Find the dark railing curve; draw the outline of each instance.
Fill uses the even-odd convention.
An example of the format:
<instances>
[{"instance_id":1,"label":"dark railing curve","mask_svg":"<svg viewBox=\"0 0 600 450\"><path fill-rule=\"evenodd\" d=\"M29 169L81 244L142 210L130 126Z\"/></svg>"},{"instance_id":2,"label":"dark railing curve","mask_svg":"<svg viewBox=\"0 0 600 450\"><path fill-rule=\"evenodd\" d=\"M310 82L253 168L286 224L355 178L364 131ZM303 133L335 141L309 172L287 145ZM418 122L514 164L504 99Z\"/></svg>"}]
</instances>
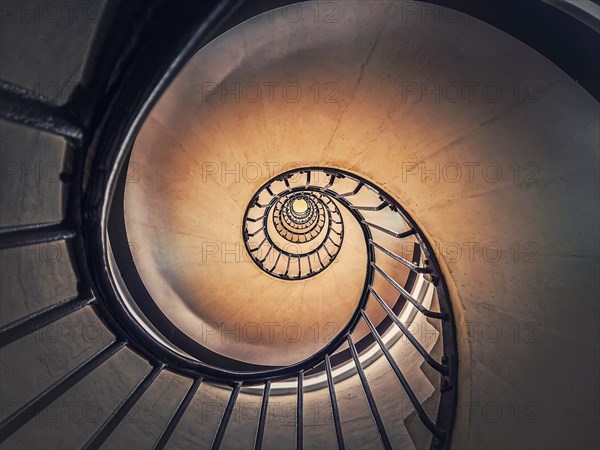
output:
<instances>
[{"instance_id":1,"label":"dark railing curve","mask_svg":"<svg viewBox=\"0 0 600 450\"><path fill-rule=\"evenodd\" d=\"M371 232L373 224L363 219L360 211L379 211L389 206L395 208L413 228L396 236L400 238L415 234L429 263L427 267L407 266L418 273L430 273L436 284L439 303L444 348L442 394L435 427L443 432L435 432L431 448L448 447L454 417L457 365L452 312L439 266L426 239L394 199L381 192L382 203L375 205L353 205L348 199L361 191L368 182L353 174L328 168L331 177L329 185L313 190L327 194L349 209L363 230L368 257L364 289L353 318L331 343L311 357L296 364L255 373L239 373L208 366L174 352L150 337L121 304L108 270L106 231L110 203L136 134L155 103L174 77L198 48L237 22L230 15L242 2L237 1L203 2L183 2L180 8L171 8L163 1L134 2L148 12L132 38L133 46L122 59L111 50L97 59L106 65L124 67L115 78L102 77L103 85L81 92L65 107L55 107L2 84L0 88L14 107L14 112L3 107L2 118L63 136L67 139L69 148L80 151L72 166L79 171L60 179L68 184L71 194L67 218L61 223L2 230L0 235L3 248L64 239L73 253L79 279L78 296L4 326L0 330L0 344L6 345L83 307L92 307L117 337L116 341L83 363L0 423L0 443L5 440L48 404L68 390L125 346L147 359L152 369L88 441L89 448L103 443L161 372L167 369L191 378L192 385L161 434L154 448L165 446L203 380L216 381L231 387L232 393L211 448L220 446L239 392L244 385L260 383L265 385L255 444L256 449L261 447L272 382L294 376L301 384L307 371L321 364L325 367L332 404L338 447L344 449L344 443L335 394L330 357L342 343L348 342L360 374L360 360L350 333L364 316L375 272L375 247ZM358 185L350 192L338 193L331 189L337 176L357 178ZM302 383L298 391L297 446L302 445ZM384 424L378 422L378 430L386 447ZM172 39L166 40L155 30L162 27ZM86 100L96 109L84 111ZM374 401L369 403L373 413L377 409ZM126 29L121 32L123 38L130 38ZM370 386L363 383L366 392Z\"/></svg>"},{"instance_id":2,"label":"dark railing curve","mask_svg":"<svg viewBox=\"0 0 600 450\"><path fill-rule=\"evenodd\" d=\"M113 169L100 157L90 166L90 158L102 148L110 162L121 144L131 140L140 121L187 59L206 42L251 16L292 1L256 2L256 7L233 14L244 1L225 1L179 2L176 8L161 0L129 0L125 2L108 2L110 21L103 20L99 27L99 36L82 82L68 103L62 107L5 81L0 81L0 118L65 138L69 152L70 173L62 173L60 181L67 186L69 202L65 219L58 223L19 226L0 230L0 248L5 249L55 241L65 241L71 251L79 280L76 296L2 326L0 330L0 345L4 346L83 307L92 307L109 328L118 336L117 340L74 369L44 391L36 395L0 423L0 443L4 441L36 414L125 346L146 357L154 369L128 398L130 402L121 406L95 437L100 439L121 420L124 409L129 407L164 366L191 378L192 385L154 447L164 447L205 377L219 379L219 374L190 360L184 361L129 327L131 318L114 309L110 299L110 290L97 279L91 268L106 261L94 248L96 234L102 215L96 210L101 201L103 184L95 182L88 185L85 180L89 169L95 179ZM472 8L472 2L457 0L428 0L472 15L505 31L539 51L562 68L598 99L598 64L589 65L594 47L587 47L586 57L574 57L571 49L597 37L597 26L587 26L576 16L568 17L551 2L522 2L517 5L493 0L491 8ZM442 362L442 395L435 425L437 437L432 441L432 448L448 448L455 410L457 362L454 325L447 289L442 281L440 267L425 238L415 225L415 234L430 265L420 268L413 262L394 258L415 273L428 273L436 285L441 315L444 355ZM261 449L272 381L282 374L275 371L273 376L265 378L261 409L254 448ZM335 394L330 355L324 357L338 446L345 448ZM527 21L511 21L515 7L533 17L543 17L546 27L529 27ZM543 31L567 25L569 33L553 36ZM365 186L360 183L353 190L338 195L338 199L356 195ZM497 6L511 10L509 14L497 14ZM241 383L228 381L234 393ZM228 417L226 413L219 429L225 428ZM368 246L383 251L371 239ZM330 184L324 188L328 190L336 179L332 174ZM232 395L230 402L234 406L236 397Z\"/></svg>"}]
</instances>

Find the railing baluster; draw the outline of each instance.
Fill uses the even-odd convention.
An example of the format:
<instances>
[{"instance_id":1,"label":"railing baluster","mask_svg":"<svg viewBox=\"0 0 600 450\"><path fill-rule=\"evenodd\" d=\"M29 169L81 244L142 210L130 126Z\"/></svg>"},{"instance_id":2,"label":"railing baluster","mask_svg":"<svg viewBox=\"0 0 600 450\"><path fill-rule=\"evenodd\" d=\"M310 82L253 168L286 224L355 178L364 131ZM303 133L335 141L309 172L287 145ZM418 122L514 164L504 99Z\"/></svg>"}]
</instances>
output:
<instances>
[{"instance_id":1,"label":"railing baluster","mask_svg":"<svg viewBox=\"0 0 600 450\"><path fill-rule=\"evenodd\" d=\"M287 276L289 272L290 264L291 260L291 256L288 255L288 259L285 274L284 272L284 276Z\"/></svg>"},{"instance_id":2,"label":"railing baluster","mask_svg":"<svg viewBox=\"0 0 600 450\"><path fill-rule=\"evenodd\" d=\"M297 400L296 423L296 450L302 450L303 446L303 391L304 371L299 371L297 379Z\"/></svg>"},{"instance_id":3,"label":"railing baluster","mask_svg":"<svg viewBox=\"0 0 600 450\"><path fill-rule=\"evenodd\" d=\"M378 343L381 349L408 396L421 420L428 430L438 437L443 437L443 431L437 428L426 413L411 388L409 384L385 345L375 327L367 315L363 313L363 318L368 326L372 334Z\"/></svg>"},{"instance_id":4,"label":"railing baluster","mask_svg":"<svg viewBox=\"0 0 600 450\"><path fill-rule=\"evenodd\" d=\"M265 255L265 257L259 262L264 263L267 259L270 253L273 249L273 245L272 247L270 244L269 249Z\"/></svg>"},{"instance_id":5,"label":"railing baluster","mask_svg":"<svg viewBox=\"0 0 600 450\"><path fill-rule=\"evenodd\" d=\"M335 175L334 174L330 174L330 178L328 184L324 186L321 190L328 190L334 183L336 179Z\"/></svg>"},{"instance_id":6,"label":"railing baluster","mask_svg":"<svg viewBox=\"0 0 600 450\"><path fill-rule=\"evenodd\" d=\"M330 359L329 355L326 355L325 360L326 370L330 397L335 430L339 450L345 450L345 448L342 431L337 401L336 397L331 365Z\"/></svg>"},{"instance_id":7,"label":"railing baluster","mask_svg":"<svg viewBox=\"0 0 600 450\"><path fill-rule=\"evenodd\" d=\"M325 267L323 263L320 255L318 251L317 250L316 254L318 258L320 264L323 269Z\"/></svg>"},{"instance_id":8,"label":"railing baluster","mask_svg":"<svg viewBox=\"0 0 600 450\"><path fill-rule=\"evenodd\" d=\"M391 449L392 447L388 437L382 420L379 413L367 379L359 359L358 353L350 335L348 334L347 339L352 355L354 361L370 408L372 416L374 420L382 443L385 449Z\"/></svg>"},{"instance_id":9,"label":"railing baluster","mask_svg":"<svg viewBox=\"0 0 600 450\"><path fill-rule=\"evenodd\" d=\"M267 239L267 237L265 237L258 245L258 246L252 249L253 248L249 249L253 252L257 251L264 243Z\"/></svg>"},{"instance_id":10,"label":"railing baluster","mask_svg":"<svg viewBox=\"0 0 600 450\"><path fill-rule=\"evenodd\" d=\"M276 268L280 258L282 254L281 252L278 252L278 255L275 262L273 266L269 271L270 272L271 272Z\"/></svg>"},{"instance_id":11,"label":"railing baluster","mask_svg":"<svg viewBox=\"0 0 600 450\"><path fill-rule=\"evenodd\" d=\"M262 441L263 443L265 425L268 412L268 404L271 386L271 380L266 380L265 386L262 398L259 420L257 427L257 432L255 440L255 450L260 450L262 447Z\"/></svg>"},{"instance_id":12,"label":"railing baluster","mask_svg":"<svg viewBox=\"0 0 600 450\"><path fill-rule=\"evenodd\" d=\"M359 211L378 211L383 210L387 205L388 207L388 203L384 201L380 205L376 206L358 206L350 205L349 208Z\"/></svg>"},{"instance_id":13,"label":"railing baluster","mask_svg":"<svg viewBox=\"0 0 600 450\"><path fill-rule=\"evenodd\" d=\"M330 235L328 238L328 239L332 244L338 248L342 247L341 246L341 244L339 245L335 243L331 237Z\"/></svg>"},{"instance_id":14,"label":"railing baluster","mask_svg":"<svg viewBox=\"0 0 600 450\"><path fill-rule=\"evenodd\" d=\"M168 423L163 430L153 448L153 450L160 450L164 449L167 443L198 390L202 382L202 377L197 377L190 387L174 413L171 417Z\"/></svg>"},{"instance_id":15,"label":"railing baluster","mask_svg":"<svg viewBox=\"0 0 600 450\"><path fill-rule=\"evenodd\" d=\"M75 235L75 231L67 225L61 222L53 222L44 224L20 226L14 227L6 227L0 229L0 248L1 250L63 240L70 239Z\"/></svg>"},{"instance_id":16,"label":"railing baluster","mask_svg":"<svg viewBox=\"0 0 600 450\"><path fill-rule=\"evenodd\" d=\"M66 107L53 105L48 99L33 93L24 88L5 81L0 80L0 95L3 99L0 103L0 118L15 123L67 138L78 144L83 140L84 130L76 121Z\"/></svg>"},{"instance_id":17,"label":"railing baluster","mask_svg":"<svg viewBox=\"0 0 600 450\"><path fill-rule=\"evenodd\" d=\"M5 346L62 318L82 308L95 302L95 297L75 297L65 300L33 313L23 318L0 327L0 348Z\"/></svg>"},{"instance_id":18,"label":"railing baluster","mask_svg":"<svg viewBox=\"0 0 600 450\"><path fill-rule=\"evenodd\" d=\"M347 197L355 195L361 190L364 185L362 182L359 182L357 186L353 191L342 194L338 194L337 197Z\"/></svg>"},{"instance_id":19,"label":"railing baluster","mask_svg":"<svg viewBox=\"0 0 600 450\"><path fill-rule=\"evenodd\" d=\"M442 313L429 310L426 308L398 283L394 280L384 271L380 268L373 262L371 262L371 266L377 270L383 277L385 279L425 316L438 319L443 319L446 317Z\"/></svg>"},{"instance_id":20,"label":"railing baluster","mask_svg":"<svg viewBox=\"0 0 600 450\"><path fill-rule=\"evenodd\" d=\"M87 449L96 449L100 447L121 422L132 408L151 385L158 376L165 366L161 364L154 367L149 374L145 376L135 388L115 410L82 448Z\"/></svg>"},{"instance_id":21,"label":"railing baluster","mask_svg":"<svg viewBox=\"0 0 600 450\"><path fill-rule=\"evenodd\" d=\"M422 346L418 341L402 323L393 311L377 293L371 286L369 290L385 311L393 322L399 327L402 332L408 339L431 367L442 374L446 375L449 369L436 361ZM366 317L366 312L362 311L363 317Z\"/></svg>"},{"instance_id":22,"label":"railing baluster","mask_svg":"<svg viewBox=\"0 0 600 450\"><path fill-rule=\"evenodd\" d=\"M84 362L77 367L51 386L28 402L0 423L0 442L4 441L37 414L66 392L114 354L126 345L126 341L117 341L105 348L94 356Z\"/></svg>"},{"instance_id":23,"label":"railing baluster","mask_svg":"<svg viewBox=\"0 0 600 450\"><path fill-rule=\"evenodd\" d=\"M399 262L411 270L417 273L432 273L433 271L431 267L420 267L417 265L394 253L377 243L372 240L368 240L374 247L378 249L398 262Z\"/></svg>"},{"instance_id":24,"label":"railing baluster","mask_svg":"<svg viewBox=\"0 0 600 450\"><path fill-rule=\"evenodd\" d=\"M255 236L262 231L264 231L264 226L259 227L256 231L251 233L247 233L247 237L253 237Z\"/></svg>"},{"instance_id":25,"label":"railing baluster","mask_svg":"<svg viewBox=\"0 0 600 450\"><path fill-rule=\"evenodd\" d=\"M241 388L242 383L237 383L234 388L232 392L217 431L215 435L211 446L211 450L218 450L222 442L224 435L232 414L238 396Z\"/></svg>"},{"instance_id":26,"label":"railing baluster","mask_svg":"<svg viewBox=\"0 0 600 450\"><path fill-rule=\"evenodd\" d=\"M406 231L398 233L376 224L363 220L362 219L362 223L372 228L376 229L394 237L400 239L411 236L416 234L416 229L410 229Z\"/></svg>"}]
</instances>

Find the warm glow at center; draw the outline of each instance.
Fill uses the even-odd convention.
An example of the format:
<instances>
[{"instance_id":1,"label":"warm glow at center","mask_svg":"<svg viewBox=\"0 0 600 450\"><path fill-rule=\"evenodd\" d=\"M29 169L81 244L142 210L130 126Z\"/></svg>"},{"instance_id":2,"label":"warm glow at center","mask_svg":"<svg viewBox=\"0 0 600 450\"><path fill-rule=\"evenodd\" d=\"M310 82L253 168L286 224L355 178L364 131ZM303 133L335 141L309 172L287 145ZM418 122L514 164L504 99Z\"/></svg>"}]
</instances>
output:
<instances>
[{"instance_id":1,"label":"warm glow at center","mask_svg":"<svg viewBox=\"0 0 600 450\"><path fill-rule=\"evenodd\" d=\"M293 201L292 207L293 211L298 214L304 213L307 209L308 206L306 201L303 199L298 199Z\"/></svg>"}]
</instances>

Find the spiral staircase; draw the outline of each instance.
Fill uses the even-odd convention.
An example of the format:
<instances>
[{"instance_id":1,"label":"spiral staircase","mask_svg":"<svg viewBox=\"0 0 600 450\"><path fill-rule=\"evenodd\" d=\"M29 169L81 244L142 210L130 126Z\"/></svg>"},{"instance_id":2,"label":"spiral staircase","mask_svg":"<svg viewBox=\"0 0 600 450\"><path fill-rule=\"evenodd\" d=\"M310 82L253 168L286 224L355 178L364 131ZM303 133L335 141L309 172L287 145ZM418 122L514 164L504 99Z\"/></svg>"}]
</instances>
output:
<instances>
[{"instance_id":1,"label":"spiral staircase","mask_svg":"<svg viewBox=\"0 0 600 450\"><path fill-rule=\"evenodd\" d=\"M175 1L84 2L57 20L49 20L50 2L3 4L1 88L2 173L0 345L0 448L15 448L299 448L593 448L598 446L598 267L600 222L598 216L598 20L594 3L545 2L506 3L369 1L313 2ZM550 25L560 26L564 33L548 39ZM63 88L49 99L49 85Z\"/></svg>"}]
</instances>

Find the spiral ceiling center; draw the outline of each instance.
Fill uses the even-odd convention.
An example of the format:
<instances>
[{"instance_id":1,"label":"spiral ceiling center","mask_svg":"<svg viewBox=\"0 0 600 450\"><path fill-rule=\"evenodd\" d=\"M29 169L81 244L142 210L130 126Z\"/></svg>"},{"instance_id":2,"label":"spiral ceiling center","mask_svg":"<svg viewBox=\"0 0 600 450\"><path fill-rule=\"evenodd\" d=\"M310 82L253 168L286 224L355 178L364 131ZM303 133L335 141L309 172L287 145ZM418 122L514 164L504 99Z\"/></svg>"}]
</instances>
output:
<instances>
[{"instance_id":1,"label":"spiral ceiling center","mask_svg":"<svg viewBox=\"0 0 600 450\"><path fill-rule=\"evenodd\" d=\"M313 276L323 271L335 260L342 246L344 234L344 223L336 200L321 188L311 184L311 170L299 170L286 176L271 180L256 193L250 203L244 218L244 241L247 249L253 260L260 268L274 277L290 280L299 280ZM304 181L303 185L297 186L290 183L291 179Z\"/></svg>"}]
</instances>

